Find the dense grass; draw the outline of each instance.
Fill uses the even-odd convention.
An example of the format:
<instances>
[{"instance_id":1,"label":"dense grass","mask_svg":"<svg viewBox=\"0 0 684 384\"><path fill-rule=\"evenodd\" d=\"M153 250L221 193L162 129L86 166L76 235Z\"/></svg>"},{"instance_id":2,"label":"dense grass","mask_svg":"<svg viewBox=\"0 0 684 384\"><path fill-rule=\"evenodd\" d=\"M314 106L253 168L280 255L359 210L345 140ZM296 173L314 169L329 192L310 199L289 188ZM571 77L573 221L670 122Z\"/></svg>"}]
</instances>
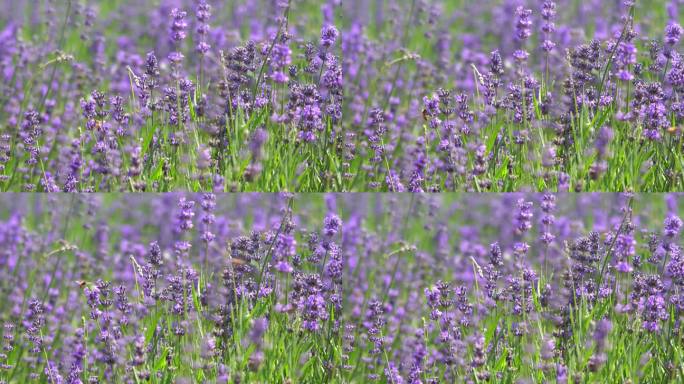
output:
<instances>
[{"instance_id":1,"label":"dense grass","mask_svg":"<svg viewBox=\"0 0 684 384\"><path fill-rule=\"evenodd\" d=\"M678 382L682 374L681 292L682 284L679 224L671 222L682 206L678 196L558 195L556 208L543 195L445 195L427 198L402 195L301 195L296 197L263 195L222 196L215 209L203 210L211 198L189 194L179 207L180 195L51 196L7 195L0 200L1 213L0 314L4 349L1 356L0 382L111 382L350 383L453 382ZM494 241L502 248L500 262L489 251ZM438 286L443 290L438 302L428 299ZM521 198L533 207L510 209ZM538 240L544 232L555 236L547 243ZM515 251L522 242L530 246L528 252ZM150 242L159 244L158 262ZM207 230L216 236L205 243ZM204 219L213 211L215 221Z\"/></svg>"},{"instance_id":2,"label":"dense grass","mask_svg":"<svg viewBox=\"0 0 684 384\"><path fill-rule=\"evenodd\" d=\"M281 8L270 2L214 1L207 35L196 33L195 4L180 1L179 8L187 11L187 39L169 43L170 6L164 2L139 5L121 1L86 3L68 0L63 4L11 2L4 20L2 107L3 190L10 191L386 191L556 191L677 191L683 186L681 84L681 43L664 43L666 26L682 18L676 2L662 0L626 7L620 2L557 1L554 33L544 34L539 3L524 4L533 11L530 38L515 39L517 18L513 2L414 1L390 2L368 1L284 1ZM439 89L451 90L449 104L427 114L423 98L435 96ZM233 50L250 40L255 42L254 58L238 66ZM341 34L329 48L320 40L321 27L333 24ZM491 74L489 55L499 49L503 59L503 74ZM87 114L79 103L92 101L94 90L104 95L96 113ZM591 57L570 54L596 38L599 50ZM299 88L309 85L320 97L292 101ZM145 83L147 52L155 53L159 63ZM521 64L512 57L517 49L528 50L530 57ZM166 58L174 50L186 56L177 66ZM486 86L498 78L493 100L485 98ZM557 45L548 54L539 48L545 38ZM204 56L194 48L202 40L212 46ZM468 97L463 109L453 112L460 96ZM120 111L109 103L114 96L122 96ZM374 125L372 116L381 116L385 122ZM38 112L33 124L26 112ZM280 71L290 79L279 83ZM181 79L192 82L185 91Z\"/></svg>"}]
</instances>

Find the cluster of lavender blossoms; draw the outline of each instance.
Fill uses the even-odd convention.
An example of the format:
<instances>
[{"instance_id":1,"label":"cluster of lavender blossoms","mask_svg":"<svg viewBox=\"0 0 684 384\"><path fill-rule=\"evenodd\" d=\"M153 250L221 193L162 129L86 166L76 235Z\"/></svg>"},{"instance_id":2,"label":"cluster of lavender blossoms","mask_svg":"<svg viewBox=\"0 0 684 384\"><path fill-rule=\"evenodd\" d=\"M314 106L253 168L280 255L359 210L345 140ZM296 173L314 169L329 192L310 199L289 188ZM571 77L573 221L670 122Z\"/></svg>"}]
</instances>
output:
<instances>
[{"instance_id":1,"label":"cluster of lavender blossoms","mask_svg":"<svg viewBox=\"0 0 684 384\"><path fill-rule=\"evenodd\" d=\"M270 323L285 321L311 337L338 332L343 298L342 276L344 268L339 235L344 222L332 211L309 230L298 225L300 214L293 211L294 196L274 196L265 200L257 194L238 197L231 210L220 209L228 201L211 194L181 196L170 194L161 196L141 195L127 199L109 199L107 195L44 198L26 195L10 214L10 220L0 223L0 236L7 249L0 258L3 296L14 298L0 302L0 321L3 325L3 350L0 356L0 382L7 383L26 379L60 383L81 383L183 380L226 382L247 380L266 366L273 333ZM43 234L25 223L34 219L64 223ZM111 216L123 204L131 204L130 217L118 221ZM49 249L50 266L33 256L42 248ZM243 373L228 362L246 358ZM196 363L204 366L203 380L192 372ZM63 209L42 211L55 203ZM3 211L11 201L0 198ZM245 322L244 334L237 329L239 322ZM34 200L36 211L25 210ZM252 229L243 226L250 220Z\"/></svg>"},{"instance_id":2,"label":"cluster of lavender blossoms","mask_svg":"<svg viewBox=\"0 0 684 384\"><path fill-rule=\"evenodd\" d=\"M319 0L320 7L309 7L299 1L246 2L201 0L159 4L117 5L111 10L99 5L70 2L67 8L48 2L44 16L20 17L25 1L7 7L7 22L1 23L0 66L1 83L0 188L15 191L285 191L518 191L524 188L545 191L623 190L668 191L684 184L681 168L684 74L684 56L681 52L680 2L660 0L654 8L634 2L508 1L459 7L440 0L399 2Z\"/></svg>"},{"instance_id":3,"label":"cluster of lavender blossoms","mask_svg":"<svg viewBox=\"0 0 684 384\"><path fill-rule=\"evenodd\" d=\"M264 382L280 376L284 381L418 383L489 381L589 381L629 379L666 382L678 376L676 362L684 352L680 347L684 286L684 254L681 250L681 195L664 195L662 199L636 195L425 195L238 195L218 197L212 194L131 195L127 198L79 194L1 198L0 242L0 289L6 299L0 302L1 344L0 381L4 383L31 381L62 383L153 381L190 382Z\"/></svg>"},{"instance_id":4,"label":"cluster of lavender blossoms","mask_svg":"<svg viewBox=\"0 0 684 384\"><path fill-rule=\"evenodd\" d=\"M281 383L475 384L486 383L664 383L684 381L684 196L684 146L684 0L511 0L471 2L444 0L163 0L155 1L5 0L0 25L0 384Z\"/></svg>"}]
</instances>

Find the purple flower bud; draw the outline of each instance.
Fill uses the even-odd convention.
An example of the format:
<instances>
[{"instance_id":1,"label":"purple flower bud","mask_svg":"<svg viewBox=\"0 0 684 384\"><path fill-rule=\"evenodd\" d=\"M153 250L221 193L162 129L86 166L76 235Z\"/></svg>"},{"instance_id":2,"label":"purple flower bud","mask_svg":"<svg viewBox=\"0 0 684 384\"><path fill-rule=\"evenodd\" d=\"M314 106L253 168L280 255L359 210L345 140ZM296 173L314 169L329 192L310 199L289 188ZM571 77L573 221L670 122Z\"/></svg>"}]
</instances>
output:
<instances>
[{"instance_id":1,"label":"purple flower bud","mask_svg":"<svg viewBox=\"0 0 684 384\"><path fill-rule=\"evenodd\" d=\"M337 215L333 214L328 214L324 220L324 231L325 235L331 237L335 235L338 231L342 224L342 220Z\"/></svg>"},{"instance_id":2,"label":"purple flower bud","mask_svg":"<svg viewBox=\"0 0 684 384\"><path fill-rule=\"evenodd\" d=\"M170 30L170 37L172 42L177 44L186 38L187 23L185 20L187 13L177 8L173 8L170 14L173 19Z\"/></svg>"},{"instance_id":3,"label":"purple flower bud","mask_svg":"<svg viewBox=\"0 0 684 384\"><path fill-rule=\"evenodd\" d=\"M679 24L675 23L671 23L665 27L665 43L671 46L676 45L679 41L683 32L682 28Z\"/></svg>"},{"instance_id":4,"label":"purple flower bud","mask_svg":"<svg viewBox=\"0 0 684 384\"><path fill-rule=\"evenodd\" d=\"M532 34L531 28L532 26L532 22L531 18L532 12L530 9L525 9L520 5L516 10L516 16L518 17L516 25L516 36L520 41L524 41L528 39Z\"/></svg>"},{"instance_id":5,"label":"purple flower bud","mask_svg":"<svg viewBox=\"0 0 684 384\"><path fill-rule=\"evenodd\" d=\"M323 47L328 48L334 45L339 35L339 33L336 27L332 25L322 27L320 42Z\"/></svg>"},{"instance_id":6,"label":"purple flower bud","mask_svg":"<svg viewBox=\"0 0 684 384\"><path fill-rule=\"evenodd\" d=\"M681 219L674 215L670 215L665 219L664 224L664 235L670 238L677 236L679 233L683 224Z\"/></svg>"}]
</instances>

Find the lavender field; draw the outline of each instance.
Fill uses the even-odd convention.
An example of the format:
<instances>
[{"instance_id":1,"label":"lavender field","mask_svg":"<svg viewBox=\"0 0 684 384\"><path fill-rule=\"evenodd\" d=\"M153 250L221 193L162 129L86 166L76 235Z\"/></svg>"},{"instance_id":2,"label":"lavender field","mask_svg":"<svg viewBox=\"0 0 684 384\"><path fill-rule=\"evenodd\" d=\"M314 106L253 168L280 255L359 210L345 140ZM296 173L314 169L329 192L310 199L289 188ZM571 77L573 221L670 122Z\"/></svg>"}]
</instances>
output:
<instances>
[{"instance_id":1,"label":"lavender field","mask_svg":"<svg viewBox=\"0 0 684 384\"><path fill-rule=\"evenodd\" d=\"M155 383L285 384L684 383L684 131L684 0L12 0L0 2L0 384L132 384Z\"/></svg>"},{"instance_id":2,"label":"lavender field","mask_svg":"<svg viewBox=\"0 0 684 384\"><path fill-rule=\"evenodd\" d=\"M475 195L471 194L415 195L346 194L336 195L228 195L194 194L24 195L6 194L0 198L0 335L0 382L7 383L367 383L654 383L679 382L684 374L682 324L684 268L681 240L682 195L552 194Z\"/></svg>"},{"instance_id":3,"label":"lavender field","mask_svg":"<svg viewBox=\"0 0 684 384\"><path fill-rule=\"evenodd\" d=\"M0 188L4 191L139 191L290 191L294 192L397 191L420 192L459 191L671 191L683 189L684 62L681 40L682 0L635 1L571 0L545 1L381 0L159 0L153 1L17 0L1 2L0 28Z\"/></svg>"}]
</instances>

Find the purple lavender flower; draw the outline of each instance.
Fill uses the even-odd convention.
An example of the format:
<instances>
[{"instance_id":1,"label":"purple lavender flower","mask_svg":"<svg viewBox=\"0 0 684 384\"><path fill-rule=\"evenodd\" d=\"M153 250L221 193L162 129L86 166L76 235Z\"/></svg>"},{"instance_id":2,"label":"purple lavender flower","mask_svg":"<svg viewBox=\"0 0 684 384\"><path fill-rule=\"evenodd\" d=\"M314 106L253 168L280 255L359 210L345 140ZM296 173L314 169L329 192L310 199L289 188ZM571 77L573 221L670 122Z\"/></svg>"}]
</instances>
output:
<instances>
[{"instance_id":1,"label":"purple lavender flower","mask_svg":"<svg viewBox=\"0 0 684 384\"><path fill-rule=\"evenodd\" d=\"M664 103L664 92L661 84L656 82L648 83L640 81L635 87L634 98L632 102L632 106L637 113L644 126L644 134L649 140L657 141L661 139L662 135L661 131L669 126L669 122L667 116L667 109Z\"/></svg>"},{"instance_id":2,"label":"purple lavender flower","mask_svg":"<svg viewBox=\"0 0 684 384\"><path fill-rule=\"evenodd\" d=\"M516 36L520 41L524 41L528 39L532 34L531 28L532 24L531 16L533 12L529 9L524 9L521 5L516 9L515 13L517 17L516 26Z\"/></svg>"},{"instance_id":3,"label":"purple lavender flower","mask_svg":"<svg viewBox=\"0 0 684 384\"><path fill-rule=\"evenodd\" d=\"M25 146L25 151L29 154L26 164L32 166L38 163L39 151L39 139L42 134L42 130L40 126L41 120L42 120L39 114L35 111L31 110L24 114L24 120L21 125L21 131L20 135Z\"/></svg>"},{"instance_id":4,"label":"purple lavender flower","mask_svg":"<svg viewBox=\"0 0 684 384\"><path fill-rule=\"evenodd\" d=\"M516 9L515 13L517 17L516 24L516 37L522 47L526 40L530 38L532 34L532 22L531 18L532 12L530 9L524 9L521 5ZM513 55L517 61L521 62L527 60L529 53L522 48L515 51Z\"/></svg>"},{"instance_id":5,"label":"purple lavender flower","mask_svg":"<svg viewBox=\"0 0 684 384\"><path fill-rule=\"evenodd\" d=\"M196 16L198 23L197 27L196 32L199 37L197 44L196 49L201 55L205 55L211 47L211 45L207 43L206 38L210 31L210 28L208 24L209 19L211 16L211 7L205 0L200 0L197 6L196 11Z\"/></svg>"},{"instance_id":6,"label":"purple lavender flower","mask_svg":"<svg viewBox=\"0 0 684 384\"><path fill-rule=\"evenodd\" d=\"M670 46L675 46L680 40L681 36L684 31L680 25L676 23L671 23L666 26L665 31L665 43Z\"/></svg>"},{"instance_id":7,"label":"purple lavender flower","mask_svg":"<svg viewBox=\"0 0 684 384\"><path fill-rule=\"evenodd\" d=\"M335 235L339 230L342 225L342 220L336 214L330 214L325 217L324 222L324 232L326 236L331 237Z\"/></svg>"},{"instance_id":8,"label":"purple lavender flower","mask_svg":"<svg viewBox=\"0 0 684 384\"><path fill-rule=\"evenodd\" d=\"M288 274L293 272L294 268L287 261L283 260L281 260L276 264L276 268L279 272Z\"/></svg>"},{"instance_id":9,"label":"purple lavender flower","mask_svg":"<svg viewBox=\"0 0 684 384\"><path fill-rule=\"evenodd\" d=\"M177 8L173 8L170 14L173 19L170 29L170 37L173 43L178 43L182 41L186 38L187 23L185 20L187 13Z\"/></svg>"},{"instance_id":10,"label":"purple lavender flower","mask_svg":"<svg viewBox=\"0 0 684 384\"><path fill-rule=\"evenodd\" d=\"M191 200L187 200L185 197L181 197L178 204L179 209L178 218L178 232L184 232L188 231L193 228L193 219L195 214L193 210L195 202Z\"/></svg>"},{"instance_id":11,"label":"purple lavender flower","mask_svg":"<svg viewBox=\"0 0 684 384\"><path fill-rule=\"evenodd\" d=\"M501 55L498 50L494 50L496 51L491 52L490 57L489 68L491 73L495 76L500 76L504 74L504 64Z\"/></svg>"},{"instance_id":12,"label":"purple lavender flower","mask_svg":"<svg viewBox=\"0 0 684 384\"><path fill-rule=\"evenodd\" d=\"M517 208L515 220L516 222L516 228L519 233L524 235L527 232L532 228L532 224L533 212L532 213L533 203L531 202L527 202L520 198L517 202Z\"/></svg>"},{"instance_id":13,"label":"purple lavender flower","mask_svg":"<svg viewBox=\"0 0 684 384\"><path fill-rule=\"evenodd\" d=\"M551 38L556 31L556 26L554 22L556 15L556 3L552 1L544 1L542 5L541 13L543 21L541 29L544 35L544 39L542 43L542 49L547 52L551 51L555 48L556 44Z\"/></svg>"},{"instance_id":14,"label":"purple lavender flower","mask_svg":"<svg viewBox=\"0 0 684 384\"><path fill-rule=\"evenodd\" d=\"M540 239L544 244L548 245L555 240L555 236L551 231L552 227L555 222L555 217L553 213L556 206L556 196L551 194L544 194L542 198L541 208L543 213L541 220L541 225L543 229L541 234Z\"/></svg>"},{"instance_id":15,"label":"purple lavender flower","mask_svg":"<svg viewBox=\"0 0 684 384\"><path fill-rule=\"evenodd\" d=\"M332 47L335 43L339 35L339 32L336 27L332 25L329 25L322 28L321 32L320 43L325 49Z\"/></svg>"},{"instance_id":16,"label":"purple lavender flower","mask_svg":"<svg viewBox=\"0 0 684 384\"><path fill-rule=\"evenodd\" d=\"M195 201L188 200L184 197L179 198L178 206L179 210L177 216L177 223L176 232L180 235L179 239L175 242L174 246L176 253L180 259L184 258L187 254L192 245L191 243L183 239L183 235L191 231L194 226L193 220L195 215L194 208Z\"/></svg>"},{"instance_id":17,"label":"purple lavender flower","mask_svg":"<svg viewBox=\"0 0 684 384\"><path fill-rule=\"evenodd\" d=\"M275 82L281 84L285 84L290 80L286 73L291 65L291 50L289 46L286 42L279 42L274 45L272 54L273 66L275 71L272 76Z\"/></svg>"},{"instance_id":18,"label":"purple lavender flower","mask_svg":"<svg viewBox=\"0 0 684 384\"><path fill-rule=\"evenodd\" d=\"M566 365L561 364L557 364L556 367L556 379L557 383L561 384L565 384L568 382L568 378L567 374L568 374Z\"/></svg>"},{"instance_id":19,"label":"purple lavender flower","mask_svg":"<svg viewBox=\"0 0 684 384\"><path fill-rule=\"evenodd\" d=\"M156 242L152 242L149 246L148 259L149 263L154 266L158 267L163 263L161 249L158 243Z\"/></svg>"},{"instance_id":20,"label":"purple lavender flower","mask_svg":"<svg viewBox=\"0 0 684 384\"><path fill-rule=\"evenodd\" d=\"M326 303L324 297L319 294L315 293L306 297L306 298L302 304L302 308L304 317L303 328L308 331L317 332L320 328L320 320L327 318L326 309Z\"/></svg>"},{"instance_id":21,"label":"purple lavender flower","mask_svg":"<svg viewBox=\"0 0 684 384\"><path fill-rule=\"evenodd\" d=\"M216 195L208 193L202 195L201 205L203 213L201 219L203 226L201 237L206 243L209 243L215 239L215 235L211 231L216 219L213 213L216 205Z\"/></svg>"},{"instance_id":22,"label":"purple lavender flower","mask_svg":"<svg viewBox=\"0 0 684 384\"><path fill-rule=\"evenodd\" d=\"M268 329L269 323L268 319L264 317L261 317L254 320L249 335L250 342L256 345L261 345L264 335Z\"/></svg>"},{"instance_id":23,"label":"purple lavender flower","mask_svg":"<svg viewBox=\"0 0 684 384\"><path fill-rule=\"evenodd\" d=\"M618 69L619 69L617 77L622 81L631 81L633 77L629 70L630 66L632 66L637 63L637 50L633 43L627 42L621 42L618 46L616 51L615 58L615 63Z\"/></svg>"},{"instance_id":24,"label":"purple lavender flower","mask_svg":"<svg viewBox=\"0 0 684 384\"><path fill-rule=\"evenodd\" d=\"M665 236L669 238L673 238L678 235L681 229L682 225L682 220L678 217L674 215L670 215L665 219L664 224L664 232Z\"/></svg>"},{"instance_id":25,"label":"purple lavender flower","mask_svg":"<svg viewBox=\"0 0 684 384\"><path fill-rule=\"evenodd\" d=\"M177 65L184 59L184 55L180 51L180 47L182 42L187 36L186 30L188 25L185 19L187 13L177 8L171 10L172 23L170 29L170 39L176 50L170 53L168 57L172 64Z\"/></svg>"}]
</instances>

